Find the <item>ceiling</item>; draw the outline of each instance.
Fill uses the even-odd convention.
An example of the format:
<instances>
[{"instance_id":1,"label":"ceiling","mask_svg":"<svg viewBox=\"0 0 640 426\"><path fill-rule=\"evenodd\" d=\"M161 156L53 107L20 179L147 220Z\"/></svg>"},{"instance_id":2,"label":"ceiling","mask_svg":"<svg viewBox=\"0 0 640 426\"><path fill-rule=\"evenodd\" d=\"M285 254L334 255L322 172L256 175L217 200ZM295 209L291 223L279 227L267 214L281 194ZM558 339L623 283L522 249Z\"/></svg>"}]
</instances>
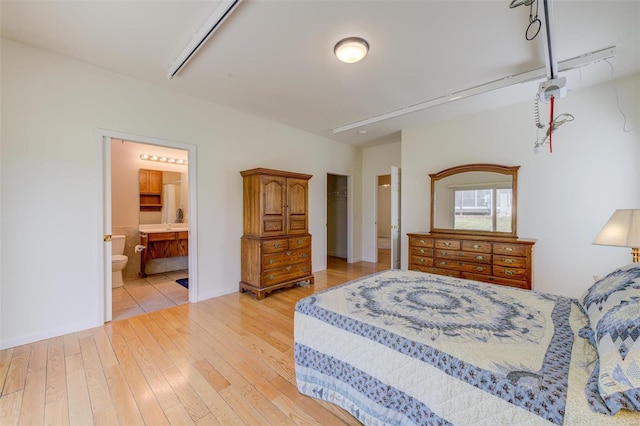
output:
<instances>
[{"instance_id":1,"label":"ceiling","mask_svg":"<svg viewBox=\"0 0 640 426\"><path fill-rule=\"evenodd\" d=\"M335 134L332 129L544 66L543 34L531 41L524 40L530 12L528 6L509 8L510 0L493 1L371 0L367 1L323 0L244 0L177 77L167 79L168 67L221 2L217 1L0 1L1 36L76 59L332 139L360 146L399 141L399 133L403 128L450 119L456 116L534 99L539 81L516 85ZM554 1L556 56L560 61L616 45L616 57L611 61L617 78L640 72L640 0L565 1ZM349 36L364 37L370 44L369 56L357 64L341 64L332 53L336 41ZM611 68L604 61L566 73L569 91L611 79Z\"/></svg>"}]
</instances>

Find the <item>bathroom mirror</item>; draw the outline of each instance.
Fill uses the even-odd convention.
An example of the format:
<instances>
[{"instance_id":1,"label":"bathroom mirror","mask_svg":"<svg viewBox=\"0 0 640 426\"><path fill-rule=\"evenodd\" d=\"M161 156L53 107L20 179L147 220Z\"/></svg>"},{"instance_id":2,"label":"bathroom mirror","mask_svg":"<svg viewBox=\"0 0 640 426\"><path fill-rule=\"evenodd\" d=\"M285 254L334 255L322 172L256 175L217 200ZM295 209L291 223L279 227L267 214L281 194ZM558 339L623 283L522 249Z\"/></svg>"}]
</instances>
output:
<instances>
[{"instance_id":1,"label":"bathroom mirror","mask_svg":"<svg viewBox=\"0 0 640 426\"><path fill-rule=\"evenodd\" d=\"M184 219L184 207L186 203L187 192L182 190L182 182L187 178L182 173L166 171L157 171L162 174L161 185L161 194L162 206L160 209L150 210L141 208L139 214L139 224L150 224L175 223L180 220L178 209L183 209L183 221Z\"/></svg>"},{"instance_id":2,"label":"bathroom mirror","mask_svg":"<svg viewBox=\"0 0 640 426\"><path fill-rule=\"evenodd\" d=\"M517 173L520 166L505 166L490 164L470 164L451 168L429 175L431 179L431 216L430 220L431 232L488 235L503 235L507 237L516 237Z\"/></svg>"}]
</instances>

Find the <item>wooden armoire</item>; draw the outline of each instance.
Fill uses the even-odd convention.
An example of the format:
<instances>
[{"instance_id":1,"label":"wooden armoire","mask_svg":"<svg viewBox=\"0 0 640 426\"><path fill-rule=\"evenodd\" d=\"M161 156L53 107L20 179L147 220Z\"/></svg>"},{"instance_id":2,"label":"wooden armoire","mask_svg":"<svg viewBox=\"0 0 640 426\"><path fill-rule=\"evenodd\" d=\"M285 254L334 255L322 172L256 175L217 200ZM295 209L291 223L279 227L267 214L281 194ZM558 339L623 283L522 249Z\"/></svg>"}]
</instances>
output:
<instances>
[{"instance_id":1,"label":"wooden armoire","mask_svg":"<svg viewBox=\"0 0 640 426\"><path fill-rule=\"evenodd\" d=\"M243 178L244 211L243 216L243 235L241 241L241 280L239 284L239 292L252 291L258 300L262 299L273 290L293 286L302 282L314 283L311 264L311 236L308 232L308 182L312 175L260 168L240 172Z\"/></svg>"}]
</instances>

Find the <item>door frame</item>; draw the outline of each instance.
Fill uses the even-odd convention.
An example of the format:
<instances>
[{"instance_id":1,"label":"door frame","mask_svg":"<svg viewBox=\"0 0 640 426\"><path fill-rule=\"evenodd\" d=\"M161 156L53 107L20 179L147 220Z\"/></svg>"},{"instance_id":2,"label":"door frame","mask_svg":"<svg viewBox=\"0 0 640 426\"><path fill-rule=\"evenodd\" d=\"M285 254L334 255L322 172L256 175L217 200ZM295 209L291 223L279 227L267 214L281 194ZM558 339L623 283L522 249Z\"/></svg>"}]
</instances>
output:
<instances>
[{"instance_id":1,"label":"door frame","mask_svg":"<svg viewBox=\"0 0 640 426\"><path fill-rule=\"evenodd\" d=\"M121 139L136 143L184 150L188 152L189 206L187 214L187 220L189 224L188 256L189 278L189 302L194 304L198 299L197 211L196 150L195 145L145 136L103 129L96 129L96 144L98 176L99 227L98 250L99 255L98 298L97 302L99 323L112 321L111 251L111 241L104 241L104 236L111 235L112 230L111 215L111 147L112 139Z\"/></svg>"},{"instance_id":2,"label":"door frame","mask_svg":"<svg viewBox=\"0 0 640 426\"><path fill-rule=\"evenodd\" d=\"M337 172L326 171L323 183L324 188L323 192L324 200L324 217L325 225L324 248L323 253L325 265L325 270L328 264L327 261L328 235L328 213L328 188L327 183L328 179L328 175L333 175L345 177L347 178L347 229L347 263L354 263L353 232L353 213L354 209L353 190L353 176Z\"/></svg>"}]
</instances>

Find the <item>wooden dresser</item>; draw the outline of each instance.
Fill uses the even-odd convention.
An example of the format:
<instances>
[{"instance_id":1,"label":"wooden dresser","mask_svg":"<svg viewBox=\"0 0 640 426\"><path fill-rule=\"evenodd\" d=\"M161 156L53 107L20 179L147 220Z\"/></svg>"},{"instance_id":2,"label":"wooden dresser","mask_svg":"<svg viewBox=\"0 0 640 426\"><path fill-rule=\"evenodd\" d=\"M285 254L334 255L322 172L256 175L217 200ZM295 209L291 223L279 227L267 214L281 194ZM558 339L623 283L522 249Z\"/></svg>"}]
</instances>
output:
<instances>
[{"instance_id":1,"label":"wooden dresser","mask_svg":"<svg viewBox=\"0 0 640 426\"><path fill-rule=\"evenodd\" d=\"M241 280L238 286L241 292L250 291L256 294L258 300L262 299L270 292L277 289L293 286L301 282L314 283L311 264L311 236L308 232L308 182L311 175L259 168L240 172L243 177L244 206L243 235L241 241Z\"/></svg>"},{"instance_id":2,"label":"wooden dresser","mask_svg":"<svg viewBox=\"0 0 640 426\"><path fill-rule=\"evenodd\" d=\"M488 236L428 233L409 233L409 256L408 269L413 270L510 286L531 290L533 278L533 250L534 240Z\"/></svg>"}]
</instances>

